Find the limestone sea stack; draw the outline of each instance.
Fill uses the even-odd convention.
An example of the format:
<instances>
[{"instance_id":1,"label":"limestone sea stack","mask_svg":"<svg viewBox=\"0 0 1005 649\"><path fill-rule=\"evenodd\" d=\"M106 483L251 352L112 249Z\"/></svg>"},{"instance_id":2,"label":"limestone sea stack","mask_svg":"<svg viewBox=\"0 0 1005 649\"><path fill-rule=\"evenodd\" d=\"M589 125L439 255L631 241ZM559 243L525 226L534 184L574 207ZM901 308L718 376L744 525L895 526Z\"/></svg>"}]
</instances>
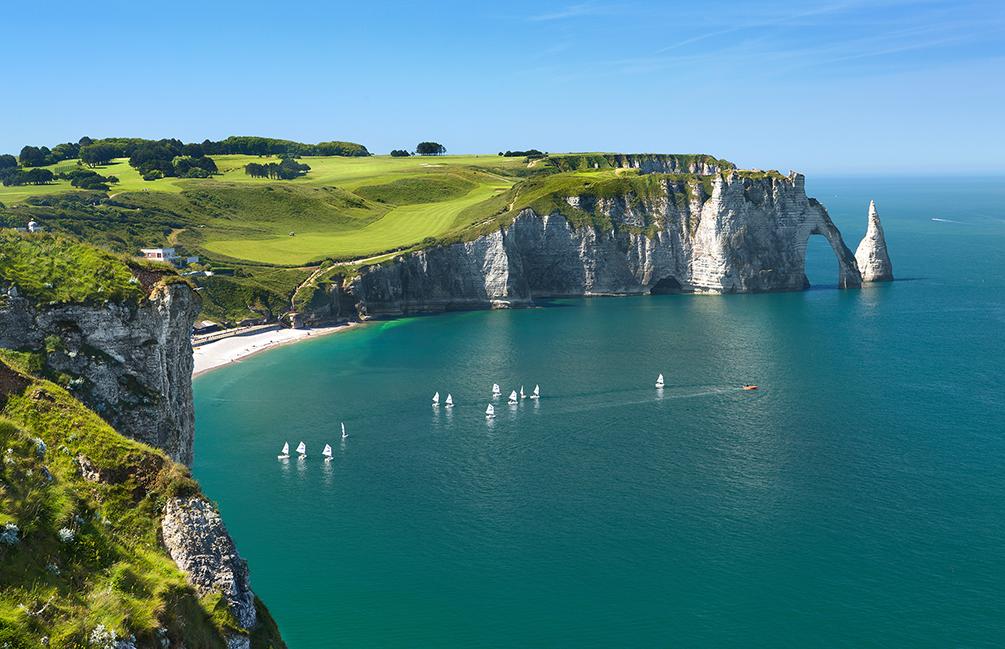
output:
<instances>
[{"instance_id":1,"label":"limestone sea stack","mask_svg":"<svg viewBox=\"0 0 1005 649\"><path fill-rule=\"evenodd\" d=\"M857 248L855 257L863 282L879 282L890 281L894 280L891 262L889 258L884 232L876 209L874 201L870 201L867 232Z\"/></svg>"}]
</instances>

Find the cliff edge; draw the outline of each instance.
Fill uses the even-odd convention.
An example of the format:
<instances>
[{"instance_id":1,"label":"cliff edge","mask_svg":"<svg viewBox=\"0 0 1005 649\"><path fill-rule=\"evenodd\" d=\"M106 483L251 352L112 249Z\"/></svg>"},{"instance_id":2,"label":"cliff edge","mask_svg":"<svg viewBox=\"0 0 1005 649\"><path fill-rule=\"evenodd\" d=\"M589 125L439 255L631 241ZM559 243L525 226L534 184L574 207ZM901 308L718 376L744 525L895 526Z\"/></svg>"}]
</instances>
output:
<instances>
[{"instance_id":1,"label":"cliff edge","mask_svg":"<svg viewBox=\"0 0 1005 649\"><path fill-rule=\"evenodd\" d=\"M860 287L862 280L854 257L822 204L805 195L804 177L798 173L754 172L726 168L709 174L644 172L643 160L611 160L639 167L589 174L561 174L527 182L508 210L476 236L402 255L385 264L363 267L347 284L362 319L461 309L528 305L538 298L591 295L683 292L724 293L801 290L809 286L805 274L806 244L812 235L824 236L838 261L838 285L843 288ZM697 168L702 172L711 164L703 161Z\"/></svg>"},{"instance_id":2,"label":"cliff edge","mask_svg":"<svg viewBox=\"0 0 1005 649\"><path fill-rule=\"evenodd\" d=\"M192 455L191 351L188 340L199 299L174 272L114 256L65 237L0 233L0 449L4 449L0 479L0 645L16 647L79 647L277 649L285 647L269 614L251 590L247 568L218 514L178 459L189 461Z\"/></svg>"}]
</instances>

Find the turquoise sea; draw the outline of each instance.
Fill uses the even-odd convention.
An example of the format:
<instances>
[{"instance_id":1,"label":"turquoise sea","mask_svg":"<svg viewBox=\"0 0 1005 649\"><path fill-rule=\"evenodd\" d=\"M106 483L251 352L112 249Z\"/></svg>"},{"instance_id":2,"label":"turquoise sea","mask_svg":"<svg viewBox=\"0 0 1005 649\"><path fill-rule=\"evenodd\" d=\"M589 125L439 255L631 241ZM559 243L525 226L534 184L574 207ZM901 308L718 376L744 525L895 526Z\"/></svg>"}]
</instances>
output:
<instances>
[{"instance_id":1,"label":"turquoise sea","mask_svg":"<svg viewBox=\"0 0 1005 649\"><path fill-rule=\"evenodd\" d=\"M550 308L452 314L379 323L269 352L196 379L196 476L219 507L251 569L254 588L271 609L290 647L863 647L995 647L1005 639L1005 179L941 178L809 178L808 192L826 204L853 250L865 230L868 199L876 198L899 282L857 290L836 290L836 262L822 238L810 246L810 291L790 294L605 298L556 301ZM491 424L482 416L494 381L506 390L540 383L544 398L511 409L503 403ZM307 462L279 463L275 457L284 440L309 446ZM454 394L453 413L429 406L435 390ZM336 448L331 464L320 461L326 441ZM668 382L661 396L652 386L660 371ZM346 444L337 439L340 420L350 429ZM756 393L737 389L747 381L762 386Z\"/></svg>"}]
</instances>

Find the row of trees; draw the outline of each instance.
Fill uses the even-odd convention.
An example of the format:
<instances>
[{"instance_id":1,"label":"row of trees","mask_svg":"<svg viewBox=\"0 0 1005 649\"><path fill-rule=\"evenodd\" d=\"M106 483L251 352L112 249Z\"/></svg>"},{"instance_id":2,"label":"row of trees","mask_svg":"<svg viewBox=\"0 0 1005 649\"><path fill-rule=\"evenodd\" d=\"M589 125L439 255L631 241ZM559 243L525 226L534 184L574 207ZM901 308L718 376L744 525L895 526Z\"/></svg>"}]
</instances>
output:
<instances>
[{"instance_id":1,"label":"row of trees","mask_svg":"<svg viewBox=\"0 0 1005 649\"><path fill-rule=\"evenodd\" d=\"M412 155L408 150L400 149L395 149L390 152L390 157L408 157Z\"/></svg>"},{"instance_id":2,"label":"row of trees","mask_svg":"<svg viewBox=\"0 0 1005 649\"><path fill-rule=\"evenodd\" d=\"M71 186L86 190L107 191L110 189L109 184L120 182L116 176L104 176L90 169L77 168L70 171L57 174L55 178L70 181Z\"/></svg>"},{"instance_id":3,"label":"row of trees","mask_svg":"<svg viewBox=\"0 0 1005 649\"><path fill-rule=\"evenodd\" d=\"M533 159L547 156L547 152L542 152L536 149L531 149L524 151L512 151L508 150L505 152L499 152L498 156L511 157L525 157Z\"/></svg>"},{"instance_id":4,"label":"row of trees","mask_svg":"<svg viewBox=\"0 0 1005 649\"><path fill-rule=\"evenodd\" d=\"M65 143L57 145L50 150L49 148L44 146L40 147L28 146L23 147L19 154L20 164L25 167L37 167L50 165L68 159L73 159L79 157L80 145L73 143Z\"/></svg>"},{"instance_id":5,"label":"row of trees","mask_svg":"<svg viewBox=\"0 0 1005 649\"><path fill-rule=\"evenodd\" d=\"M311 144L279 139L254 136L233 136L220 141L205 140L200 143L184 143L177 139L150 140L141 138L110 138L94 139L84 136L76 143L60 144L52 148L31 146L23 147L18 157L21 166L28 167L46 166L68 159L80 158L85 164L95 166L107 164L116 158L131 157L139 150L154 144L165 145L178 150L176 154L197 158L209 155L238 154L251 155L277 155L287 157L312 156L370 156L365 146L353 142L330 141Z\"/></svg>"},{"instance_id":6,"label":"row of trees","mask_svg":"<svg viewBox=\"0 0 1005 649\"><path fill-rule=\"evenodd\" d=\"M253 136L232 136L218 142L205 140L202 144L207 154L236 154L265 156L274 155L285 157L316 156L342 156L357 157L371 155L364 145L350 142L332 141L309 144L286 140Z\"/></svg>"},{"instance_id":7,"label":"row of trees","mask_svg":"<svg viewBox=\"0 0 1005 649\"><path fill-rule=\"evenodd\" d=\"M165 139L154 142L148 141L134 148L129 158L129 164L140 172L145 180L154 180L165 177L205 178L218 171L215 161L205 155L205 149L200 144L185 144L175 139Z\"/></svg>"},{"instance_id":8,"label":"row of trees","mask_svg":"<svg viewBox=\"0 0 1005 649\"><path fill-rule=\"evenodd\" d=\"M310 165L299 163L291 158L284 158L278 163L270 163L264 164L254 163L250 163L245 166L245 173L250 176L256 178L264 178L290 180L306 174L310 169Z\"/></svg>"},{"instance_id":9,"label":"row of trees","mask_svg":"<svg viewBox=\"0 0 1005 649\"><path fill-rule=\"evenodd\" d=\"M17 167L0 169L0 180L4 186L37 185L46 184L54 181L54 175L50 170L37 168L22 169Z\"/></svg>"}]
</instances>

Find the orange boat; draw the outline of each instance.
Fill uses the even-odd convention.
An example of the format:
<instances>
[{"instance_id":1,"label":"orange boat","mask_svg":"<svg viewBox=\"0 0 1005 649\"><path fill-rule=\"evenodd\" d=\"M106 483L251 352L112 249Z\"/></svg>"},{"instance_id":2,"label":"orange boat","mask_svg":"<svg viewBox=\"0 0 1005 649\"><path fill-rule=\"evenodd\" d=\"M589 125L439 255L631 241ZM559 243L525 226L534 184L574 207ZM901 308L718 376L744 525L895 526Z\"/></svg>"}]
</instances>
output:
<instances>
[{"instance_id":1,"label":"orange boat","mask_svg":"<svg viewBox=\"0 0 1005 649\"><path fill-rule=\"evenodd\" d=\"M757 390L759 386L755 385L751 385L750 384L742 386L742 389L746 391L750 391Z\"/></svg>"}]
</instances>

